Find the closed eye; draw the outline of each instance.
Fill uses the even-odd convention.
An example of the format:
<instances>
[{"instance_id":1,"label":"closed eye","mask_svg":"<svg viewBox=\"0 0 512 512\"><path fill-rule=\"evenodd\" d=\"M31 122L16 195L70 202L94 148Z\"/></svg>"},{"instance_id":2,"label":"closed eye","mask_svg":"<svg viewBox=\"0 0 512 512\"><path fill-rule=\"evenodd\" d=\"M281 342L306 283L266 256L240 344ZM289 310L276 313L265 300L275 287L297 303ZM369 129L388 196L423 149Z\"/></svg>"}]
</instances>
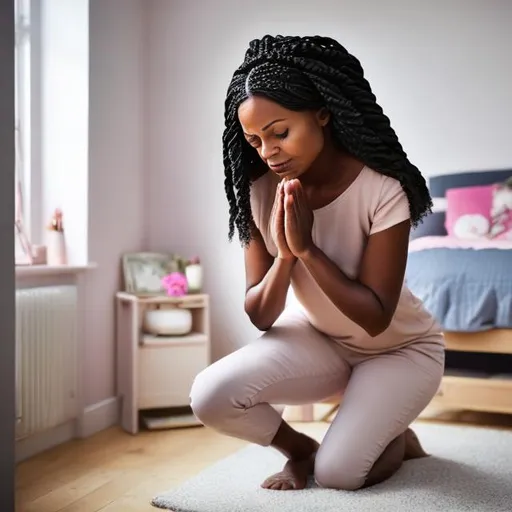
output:
<instances>
[{"instance_id":1,"label":"closed eye","mask_svg":"<svg viewBox=\"0 0 512 512\"><path fill-rule=\"evenodd\" d=\"M249 144L253 147L257 148L259 145L259 140L258 136L245 134L246 139ZM289 129L286 129L284 132L280 133L274 133L275 137L281 140L285 139L288 135L289 133Z\"/></svg>"},{"instance_id":2,"label":"closed eye","mask_svg":"<svg viewBox=\"0 0 512 512\"><path fill-rule=\"evenodd\" d=\"M254 147L257 147L258 145L258 138L254 136L247 136L246 139L249 144Z\"/></svg>"}]
</instances>

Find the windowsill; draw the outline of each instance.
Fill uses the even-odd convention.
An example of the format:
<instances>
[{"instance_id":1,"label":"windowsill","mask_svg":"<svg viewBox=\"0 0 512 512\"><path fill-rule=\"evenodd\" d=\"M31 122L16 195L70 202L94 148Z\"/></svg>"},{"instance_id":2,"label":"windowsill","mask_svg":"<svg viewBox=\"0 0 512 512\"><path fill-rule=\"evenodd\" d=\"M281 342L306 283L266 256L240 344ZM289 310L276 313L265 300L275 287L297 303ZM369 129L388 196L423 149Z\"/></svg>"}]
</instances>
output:
<instances>
[{"instance_id":1,"label":"windowsill","mask_svg":"<svg viewBox=\"0 0 512 512\"><path fill-rule=\"evenodd\" d=\"M94 263L85 265L19 265L15 267L15 271L16 277L50 276L77 274L94 269L98 266Z\"/></svg>"}]
</instances>

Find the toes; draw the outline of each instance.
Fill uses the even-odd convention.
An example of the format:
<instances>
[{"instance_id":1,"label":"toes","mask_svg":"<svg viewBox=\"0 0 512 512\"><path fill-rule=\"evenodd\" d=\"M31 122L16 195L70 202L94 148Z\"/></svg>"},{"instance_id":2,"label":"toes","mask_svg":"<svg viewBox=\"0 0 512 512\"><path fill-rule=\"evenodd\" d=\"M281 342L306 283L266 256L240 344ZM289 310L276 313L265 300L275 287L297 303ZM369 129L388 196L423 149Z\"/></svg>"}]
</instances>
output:
<instances>
[{"instance_id":1,"label":"toes","mask_svg":"<svg viewBox=\"0 0 512 512\"><path fill-rule=\"evenodd\" d=\"M263 482L262 487L268 489L275 489L275 486L279 483L273 478L269 478Z\"/></svg>"},{"instance_id":2,"label":"toes","mask_svg":"<svg viewBox=\"0 0 512 512\"><path fill-rule=\"evenodd\" d=\"M266 479L261 485L262 489L263 488L269 489L274 484L274 480L268 479Z\"/></svg>"},{"instance_id":3,"label":"toes","mask_svg":"<svg viewBox=\"0 0 512 512\"><path fill-rule=\"evenodd\" d=\"M280 480L275 482L269 487L269 488L273 490L291 490L295 488L295 487L291 481L285 480Z\"/></svg>"},{"instance_id":4,"label":"toes","mask_svg":"<svg viewBox=\"0 0 512 512\"><path fill-rule=\"evenodd\" d=\"M271 489L275 489L278 487L277 486L281 485L281 479L275 476L273 476L266 479L261 486L264 488Z\"/></svg>"},{"instance_id":5,"label":"toes","mask_svg":"<svg viewBox=\"0 0 512 512\"><path fill-rule=\"evenodd\" d=\"M261 485L262 488L273 490L293 490L297 488L295 483L292 479L284 477L271 477L264 481Z\"/></svg>"}]
</instances>

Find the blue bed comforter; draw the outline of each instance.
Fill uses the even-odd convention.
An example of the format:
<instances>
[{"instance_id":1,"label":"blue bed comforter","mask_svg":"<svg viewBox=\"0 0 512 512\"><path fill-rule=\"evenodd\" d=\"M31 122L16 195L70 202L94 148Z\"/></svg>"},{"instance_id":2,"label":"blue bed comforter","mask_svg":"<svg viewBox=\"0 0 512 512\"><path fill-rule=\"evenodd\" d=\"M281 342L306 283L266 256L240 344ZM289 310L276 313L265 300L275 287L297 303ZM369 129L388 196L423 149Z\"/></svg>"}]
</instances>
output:
<instances>
[{"instance_id":1,"label":"blue bed comforter","mask_svg":"<svg viewBox=\"0 0 512 512\"><path fill-rule=\"evenodd\" d=\"M512 250L495 249L433 248L410 253L406 273L407 284L411 291L424 302L425 307L434 315L445 331L481 331L496 328L512 328Z\"/></svg>"}]
</instances>

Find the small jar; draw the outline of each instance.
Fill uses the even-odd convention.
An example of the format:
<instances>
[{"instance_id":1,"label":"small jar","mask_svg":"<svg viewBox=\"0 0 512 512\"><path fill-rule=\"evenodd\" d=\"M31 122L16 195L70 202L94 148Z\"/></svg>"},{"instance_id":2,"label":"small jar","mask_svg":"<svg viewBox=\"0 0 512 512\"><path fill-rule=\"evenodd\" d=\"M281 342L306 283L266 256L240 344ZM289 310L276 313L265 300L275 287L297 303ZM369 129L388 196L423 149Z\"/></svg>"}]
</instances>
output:
<instances>
[{"instance_id":1,"label":"small jar","mask_svg":"<svg viewBox=\"0 0 512 512\"><path fill-rule=\"evenodd\" d=\"M56 266L63 265L67 265L67 254L64 233L61 231L48 230L46 240L46 256L47 264L51 266L55 265Z\"/></svg>"},{"instance_id":2,"label":"small jar","mask_svg":"<svg viewBox=\"0 0 512 512\"><path fill-rule=\"evenodd\" d=\"M185 273L187 281L189 293L196 293L200 292L202 288L203 272L199 259L195 259L190 261L185 268Z\"/></svg>"},{"instance_id":3,"label":"small jar","mask_svg":"<svg viewBox=\"0 0 512 512\"><path fill-rule=\"evenodd\" d=\"M62 212L58 207L54 212L49 226L47 230L46 244L47 248L47 265L65 265L68 263L67 258L66 242L64 233Z\"/></svg>"}]
</instances>

